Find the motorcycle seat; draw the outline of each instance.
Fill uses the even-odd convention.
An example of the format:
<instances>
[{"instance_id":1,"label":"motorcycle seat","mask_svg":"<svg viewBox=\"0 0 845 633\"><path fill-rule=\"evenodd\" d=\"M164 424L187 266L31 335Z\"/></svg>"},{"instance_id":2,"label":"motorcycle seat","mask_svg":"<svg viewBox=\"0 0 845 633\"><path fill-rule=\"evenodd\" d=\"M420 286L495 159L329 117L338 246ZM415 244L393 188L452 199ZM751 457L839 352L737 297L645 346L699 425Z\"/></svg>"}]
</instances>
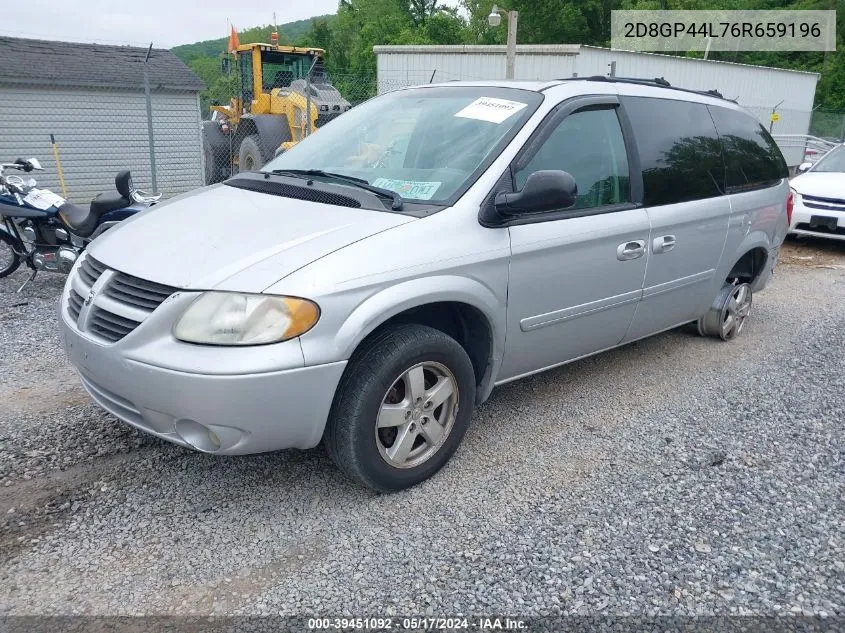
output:
<instances>
[{"instance_id":1,"label":"motorcycle seat","mask_svg":"<svg viewBox=\"0 0 845 633\"><path fill-rule=\"evenodd\" d=\"M60 218L71 231L81 237L89 237L97 228L101 216L110 211L126 208L132 204L130 197L132 190L131 174L127 169L118 173L115 179L116 192L101 193L94 198L87 209L83 207L67 202L60 207L58 213Z\"/></svg>"},{"instance_id":2,"label":"motorcycle seat","mask_svg":"<svg viewBox=\"0 0 845 633\"><path fill-rule=\"evenodd\" d=\"M90 211L98 218L109 211L124 208L130 206L133 202L127 197L125 197L119 193L113 192L99 194L90 202Z\"/></svg>"},{"instance_id":3,"label":"motorcycle seat","mask_svg":"<svg viewBox=\"0 0 845 633\"><path fill-rule=\"evenodd\" d=\"M97 226L99 216L92 213L91 209L79 206L67 201L59 207L58 216L62 221L72 232L81 237L88 237L93 233Z\"/></svg>"}]
</instances>

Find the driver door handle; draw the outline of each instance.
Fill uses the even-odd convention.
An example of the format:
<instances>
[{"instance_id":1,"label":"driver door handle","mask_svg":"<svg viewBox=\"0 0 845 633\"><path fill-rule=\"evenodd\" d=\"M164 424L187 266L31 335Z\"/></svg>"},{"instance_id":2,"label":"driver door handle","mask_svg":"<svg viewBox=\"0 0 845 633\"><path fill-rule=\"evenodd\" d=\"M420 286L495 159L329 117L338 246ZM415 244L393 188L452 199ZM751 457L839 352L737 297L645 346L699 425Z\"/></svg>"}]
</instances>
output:
<instances>
[{"instance_id":1,"label":"driver door handle","mask_svg":"<svg viewBox=\"0 0 845 633\"><path fill-rule=\"evenodd\" d=\"M645 252L645 240L634 240L619 245L617 249L617 259L623 261L632 260L643 256Z\"/></svg>"},{"instance_id":2,"label":"driver door handle","mask_svg":"<svg viewBox=\"0 0 845 633\"><path fill-rule=\"evenodd\" d=\"M664 235L654 239L652 245L652 252L656 254L662 254L671 251L676 246L676 239L674 235Z\"/></svg>"}]
</instances>

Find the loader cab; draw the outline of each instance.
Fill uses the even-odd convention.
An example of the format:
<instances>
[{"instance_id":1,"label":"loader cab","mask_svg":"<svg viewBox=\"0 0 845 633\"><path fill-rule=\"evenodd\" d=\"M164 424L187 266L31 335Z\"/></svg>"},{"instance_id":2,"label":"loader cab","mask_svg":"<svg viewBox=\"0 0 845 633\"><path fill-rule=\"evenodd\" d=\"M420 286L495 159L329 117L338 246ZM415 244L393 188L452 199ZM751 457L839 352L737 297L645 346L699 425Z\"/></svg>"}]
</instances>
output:
<instances>
[{"instance_id":1,"label":"loader cab","mask_svg":"<svg viewBox=\"0 0 845 633\"><path fill-rule=\"evenodd\" d=\"M257 43L238 46L237 52L237 62L239 74L239 96L246 112L251 112L255 107L262 108L260 95L271 95L274 89L288 89L294 81L307 78L310 69L312 79L324 77L323 50L314 48L300 48Z\"/></svg>"}]
</instances>

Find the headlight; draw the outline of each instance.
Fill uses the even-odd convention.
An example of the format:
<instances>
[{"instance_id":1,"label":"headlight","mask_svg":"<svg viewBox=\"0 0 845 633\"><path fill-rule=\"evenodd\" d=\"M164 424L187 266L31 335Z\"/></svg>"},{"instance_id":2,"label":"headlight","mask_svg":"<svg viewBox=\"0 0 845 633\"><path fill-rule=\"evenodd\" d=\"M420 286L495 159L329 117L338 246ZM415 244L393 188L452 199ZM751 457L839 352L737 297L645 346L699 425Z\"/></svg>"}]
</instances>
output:
<instances>
[{"instance_id":1,"label":"headlight","mask_svg":"<svg viewBox=\"0 0 845 633\"><path fill-rule=\"evenodd\" d=\"M246 346L280 342L302 335L315 325L319 317L319 307L309 300L290 297L256 294L247 294L211 291L204 293L187 308L174 327L173 334L178 340L194 343L230 346Z\"/></svg>"},{"instance_id":2,"label":"headlight","mask_svg":"<svg viewBox=\"0 0 845 633\"><path fill-rule=\"evenodd\" d=\"M792 192L795 202L796 200L797 202L801 195L798 191L791 187L790 186L790 191Z\"/></svg>"}]
</instances>

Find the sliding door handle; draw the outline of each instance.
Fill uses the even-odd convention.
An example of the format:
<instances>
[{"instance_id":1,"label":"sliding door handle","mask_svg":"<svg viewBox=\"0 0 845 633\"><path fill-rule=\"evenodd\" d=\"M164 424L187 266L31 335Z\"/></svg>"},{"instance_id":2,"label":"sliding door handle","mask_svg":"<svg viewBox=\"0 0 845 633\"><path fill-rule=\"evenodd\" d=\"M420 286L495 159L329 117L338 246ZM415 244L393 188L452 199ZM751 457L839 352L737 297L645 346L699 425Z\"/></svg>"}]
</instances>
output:
<instances>
[{"instance_id":1,"label":"sliding door handle","mask_svg":"<svg viewBox=\"0 0 845 633\"><path fill-rule=\"evenodd\" d=\"M661 254L673 250L676 244L676 239L674 235L666 235L654 238L652 245L652 252L656 254Z\"/></svg>"},{"instance_id":2,"label":"sliding door handle","mask_svg":"<svg viewBox=\"0 0 845 633\"><path fill-rule=\"evenodd\" d=\"M643 256L645 252L645 240L635 240L620 244L617 248L617 260L624 261L635 259Z\"/></svg>"}]
</instances>

